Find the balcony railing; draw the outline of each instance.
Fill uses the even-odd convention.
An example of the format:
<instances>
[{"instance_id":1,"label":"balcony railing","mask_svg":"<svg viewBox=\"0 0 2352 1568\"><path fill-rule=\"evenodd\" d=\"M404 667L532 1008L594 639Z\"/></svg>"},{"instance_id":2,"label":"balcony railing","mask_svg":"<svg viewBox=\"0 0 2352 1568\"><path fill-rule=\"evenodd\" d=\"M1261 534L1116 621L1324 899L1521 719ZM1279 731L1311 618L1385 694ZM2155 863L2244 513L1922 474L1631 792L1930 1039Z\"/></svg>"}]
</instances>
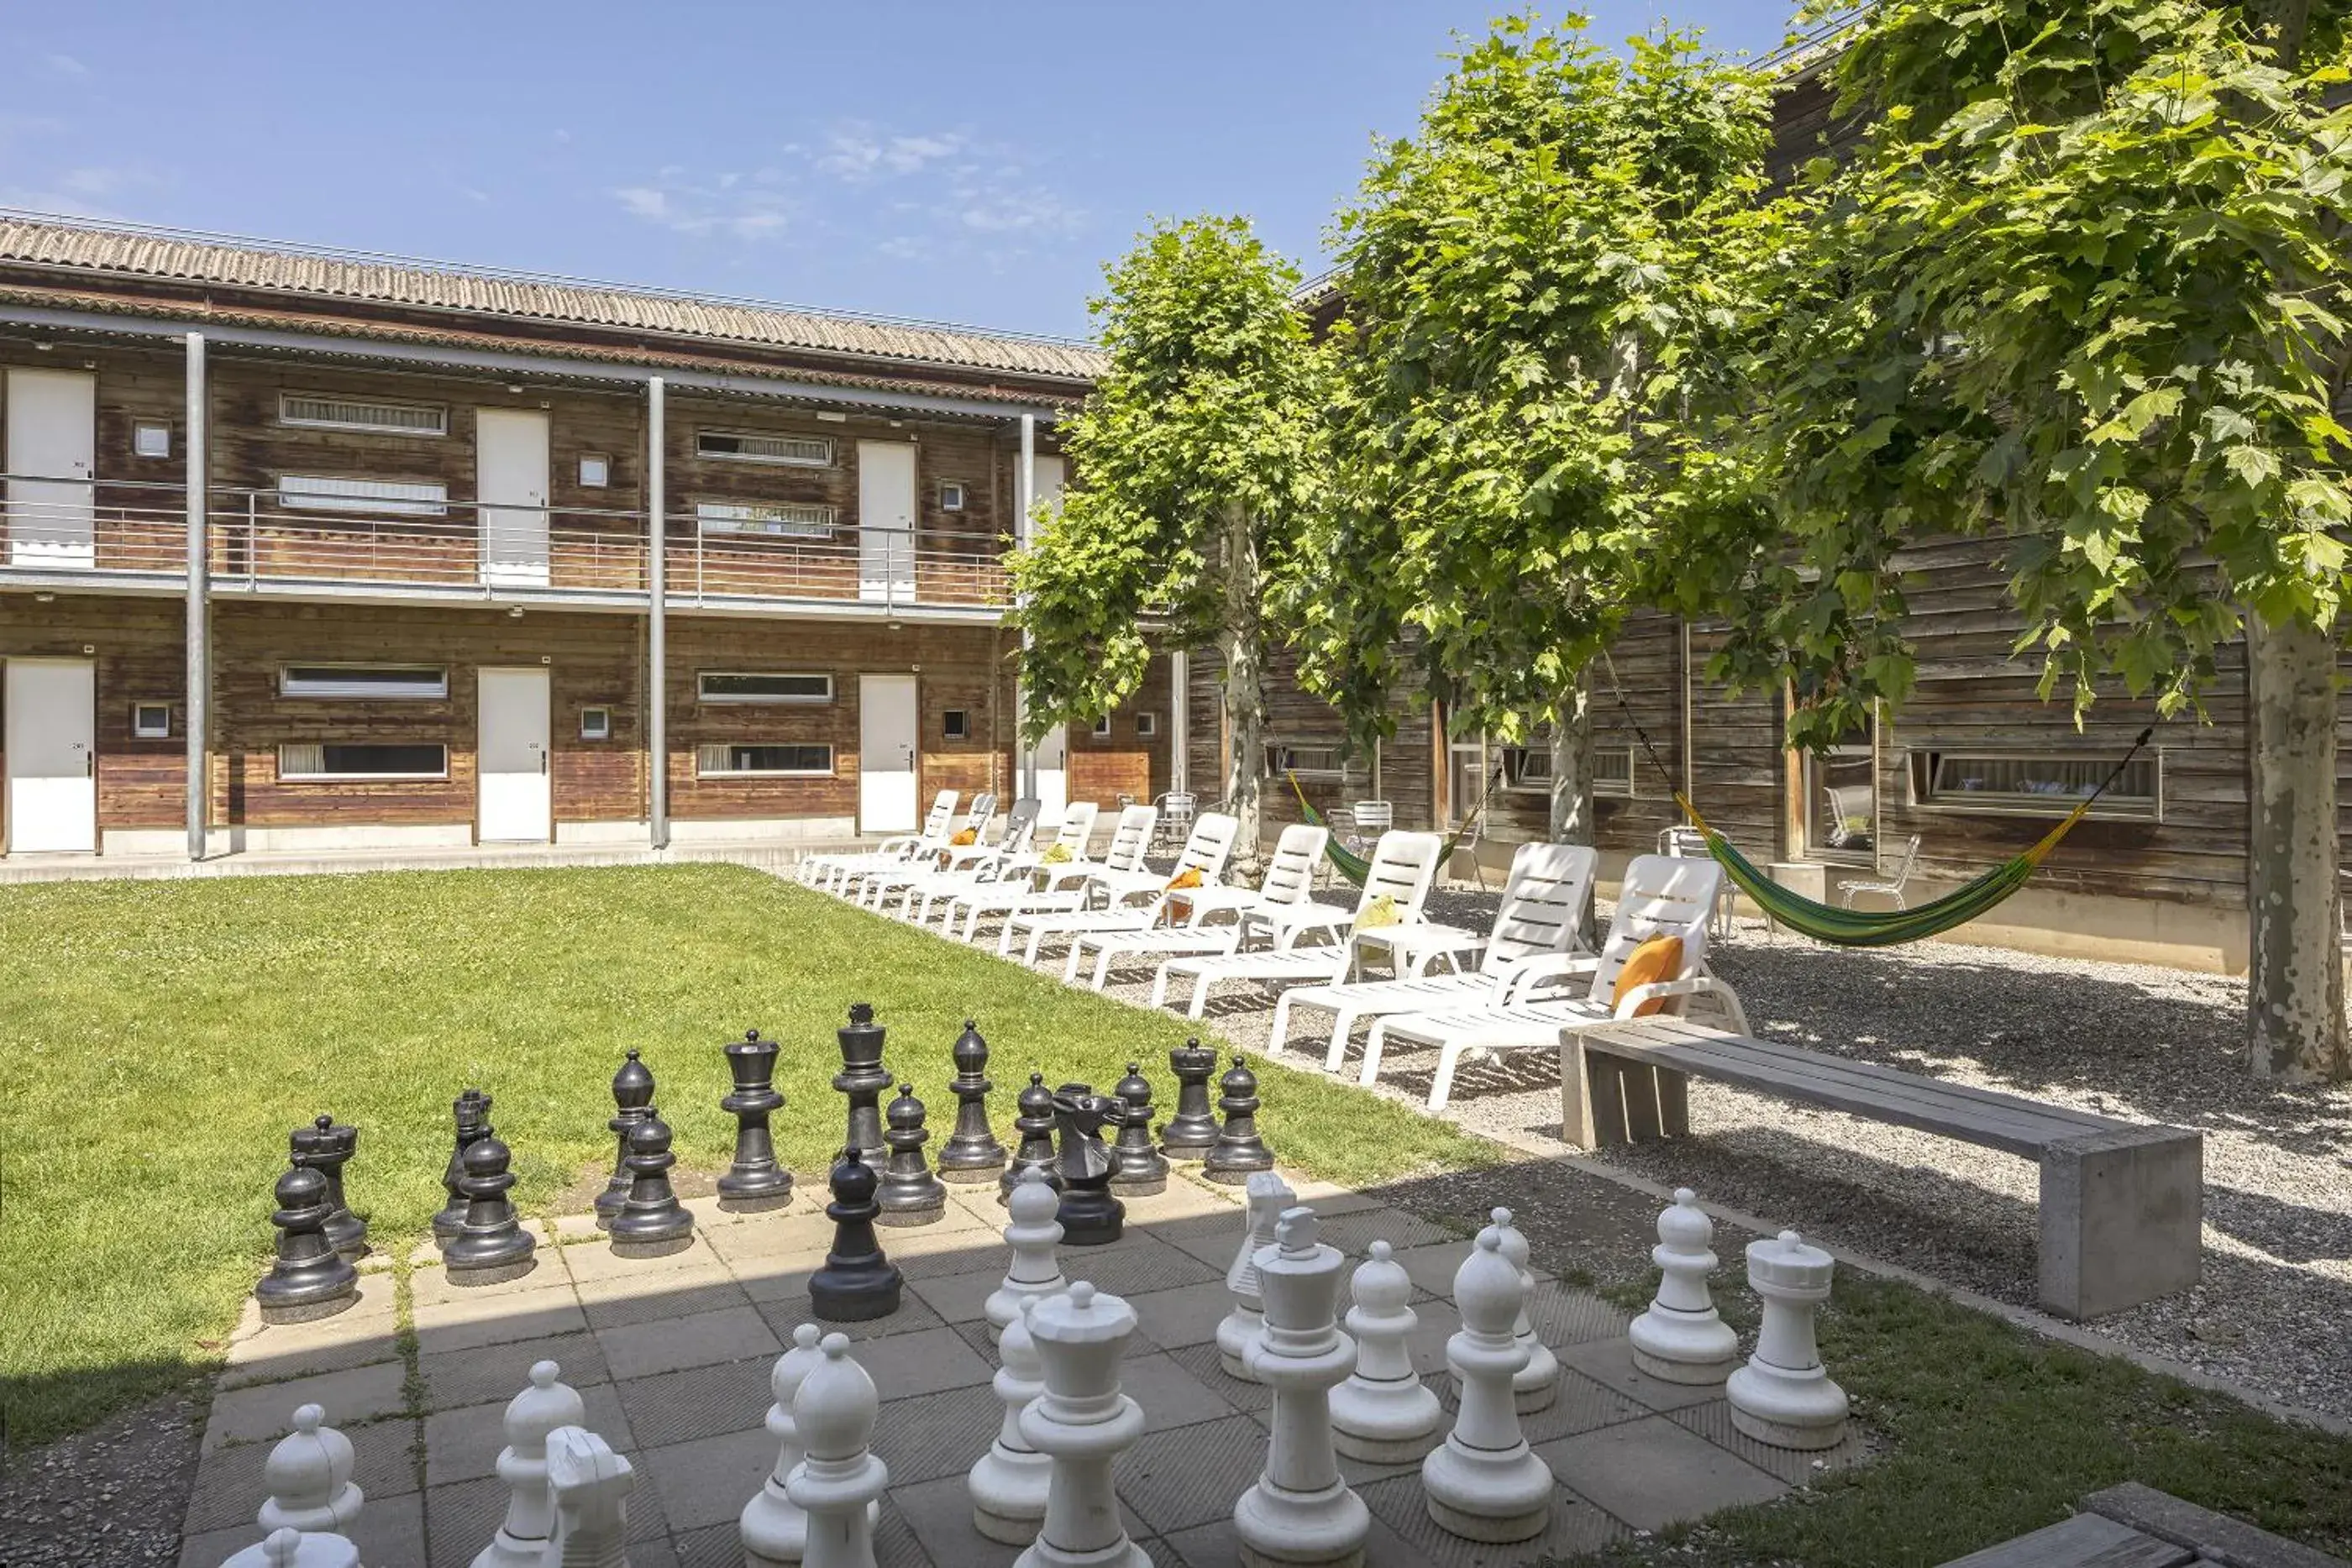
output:
<instances>
[{"instance_id":1,"label":"balcony railing","mask_svg":"<svg viewBox=\"0 0 2352 1568\"><path fill-rule=\"evenodd\" d=\"M367 510L289 508L275 490L220 489L208 496L207 577L218 588L278 586L424 591L432 598L455 591L534 591L593 600L646 598L651 579L646 513L633 511L404 501ZM850 601L892 609L927 607L999 608L1010 598L1002 554L992 541L851 526L806 535L709 531L695 515L670 515L664 531L667 594L672 602ZM0 476L0 571L11 576L122 575L183 578L187 569L186 513L182 486L163 484Z\"/></svg>"}]
</instances>

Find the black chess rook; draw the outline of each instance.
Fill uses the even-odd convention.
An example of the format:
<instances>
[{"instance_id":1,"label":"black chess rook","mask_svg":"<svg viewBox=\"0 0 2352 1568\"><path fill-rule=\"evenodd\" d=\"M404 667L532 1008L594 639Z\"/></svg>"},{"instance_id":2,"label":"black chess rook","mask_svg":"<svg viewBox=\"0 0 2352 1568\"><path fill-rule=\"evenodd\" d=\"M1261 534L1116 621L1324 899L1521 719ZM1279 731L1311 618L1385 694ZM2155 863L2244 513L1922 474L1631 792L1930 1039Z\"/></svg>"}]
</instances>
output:
<instances>
[{"instance_id":1,"label":"black chess rook","mask_svg":"<svg viewBox=\"0 0 2352 1568\"><path fill-rule=\"evenodd\" d=\"M1189 1163L1202 1161L1217 1140L1218 1129L1212 1107L1208 1085L1216 1066L1216 1053L1195 1038L1169 1052L1170 1066L1179 1084L1174 1115L1161 1128L1160 1151L1171 1160Z\"/></svg>"}]
</instances>

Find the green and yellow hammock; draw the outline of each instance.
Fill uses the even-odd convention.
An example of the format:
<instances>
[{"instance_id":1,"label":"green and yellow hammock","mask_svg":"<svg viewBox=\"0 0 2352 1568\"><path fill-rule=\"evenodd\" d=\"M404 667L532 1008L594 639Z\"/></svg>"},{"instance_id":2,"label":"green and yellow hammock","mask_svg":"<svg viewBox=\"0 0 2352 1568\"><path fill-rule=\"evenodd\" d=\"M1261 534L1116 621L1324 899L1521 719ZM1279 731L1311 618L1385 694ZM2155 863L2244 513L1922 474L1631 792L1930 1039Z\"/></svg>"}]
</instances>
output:
<instances>
[{"instance_id":1,"label":"green and yellow hammock","mask_svg":"<svg viewBox=\"0 0 2352 1568\"><path fill-rule=\"evenodd\" d=\"M1352 884L1361 888L1369 874L1370 862L1350 851L1341 842L1336 831L1331 831L1326 841L1325 854L1336 870ZM1442 867L1449 862L1456 848L1475 825L1486 806L1484 794L1475 809L1443 844L1437 863ZM1294 772L1285 772L1298 802L1303 820L1307 825L1329 829L1329 824L1310 804Z\"/></svg>"}]
</instances>

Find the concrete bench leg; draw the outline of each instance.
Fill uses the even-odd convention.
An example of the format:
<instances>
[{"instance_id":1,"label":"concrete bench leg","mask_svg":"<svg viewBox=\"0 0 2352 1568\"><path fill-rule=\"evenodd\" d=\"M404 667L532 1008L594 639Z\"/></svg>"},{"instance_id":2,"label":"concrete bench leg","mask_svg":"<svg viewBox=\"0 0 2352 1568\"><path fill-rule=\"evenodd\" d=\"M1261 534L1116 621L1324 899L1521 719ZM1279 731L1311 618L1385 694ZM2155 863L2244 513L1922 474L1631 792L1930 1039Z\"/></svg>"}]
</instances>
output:
<instances>
[{"instance_id":1,"label":"concrete bench leg","mask_svg":"<svg viewBox=\"0 0 2352 1568\"><path fill-rule=\"evenodd\" d=\"M2201 1273L2201 1136L2192 1131L2128 1129L2054 1144L2042 1153L2040 1189L2040 1294L2042 1306L2062 1316L2082 1320L2117 1312L2195 1285Z\"/></svg>"},{"instance_id":2,"label":"concrete bench leg","mask_svg":"<svg viewBox=\"0 0 2352 1568\"><path fill-rule=\"evenodd\" d=\"M1559 1047L1563 1140L1574 1146L1586 1149L1598 1148L1593 1103L1593 1086L1589 1074L1591 1059L1585 1051L1580 1030L1563 1030Z\"/></svg>"}]
</instances>

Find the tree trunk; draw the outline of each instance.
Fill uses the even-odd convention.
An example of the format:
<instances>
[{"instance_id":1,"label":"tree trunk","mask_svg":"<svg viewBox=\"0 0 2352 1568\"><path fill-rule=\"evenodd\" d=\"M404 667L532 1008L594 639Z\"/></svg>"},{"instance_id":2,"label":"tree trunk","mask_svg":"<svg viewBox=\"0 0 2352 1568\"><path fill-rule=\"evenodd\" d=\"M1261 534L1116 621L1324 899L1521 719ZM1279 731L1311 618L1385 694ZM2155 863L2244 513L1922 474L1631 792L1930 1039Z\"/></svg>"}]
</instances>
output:
<instances>
[{"instance_id":1,"label":"tree trunk","mask_svg":"<svg viewBox=\"0 0 2352 1568\"><path fill-rule=\"evenodd\" d=\"M1218 641L1224 665L1223 691L1230 748L1224 789L1228 808L1240 821L1234 855L1239 871L1250 871L1259 862L1265 750L1265 650L1260 612L1257 545L1252 520L1240 506L1226 508L1223 625Z\"/></svg>"},{"instance_id":2,"label":"tree trunk","mask_svg":"<svg viewBox=\"0 0 2352 1568\"><path fill-rule=\"evenodd\" d=\"M1550 732L1551 785L1549 801L1549 836L1553 841L1586 845L1595 843L1589 674L1580 671L1573 685L1559 697Z\"/></svg>"},{"instance_id":3,"label":"tree trunk","mask_svg":"<svg viewBox=\"0 0 2352 1568\"><path fill-rule=\"evenodd\" d=\"M2251 611L2246 614L2251 718L2248 881L2251 960L2248 1034L2252 1069L2257 1076L2300 1082L2351 1075L2343 983L2336 796L2337 745L2336 649L2330 632L2296 624L2270 629Z\"/></svg>"}]
</instances>

